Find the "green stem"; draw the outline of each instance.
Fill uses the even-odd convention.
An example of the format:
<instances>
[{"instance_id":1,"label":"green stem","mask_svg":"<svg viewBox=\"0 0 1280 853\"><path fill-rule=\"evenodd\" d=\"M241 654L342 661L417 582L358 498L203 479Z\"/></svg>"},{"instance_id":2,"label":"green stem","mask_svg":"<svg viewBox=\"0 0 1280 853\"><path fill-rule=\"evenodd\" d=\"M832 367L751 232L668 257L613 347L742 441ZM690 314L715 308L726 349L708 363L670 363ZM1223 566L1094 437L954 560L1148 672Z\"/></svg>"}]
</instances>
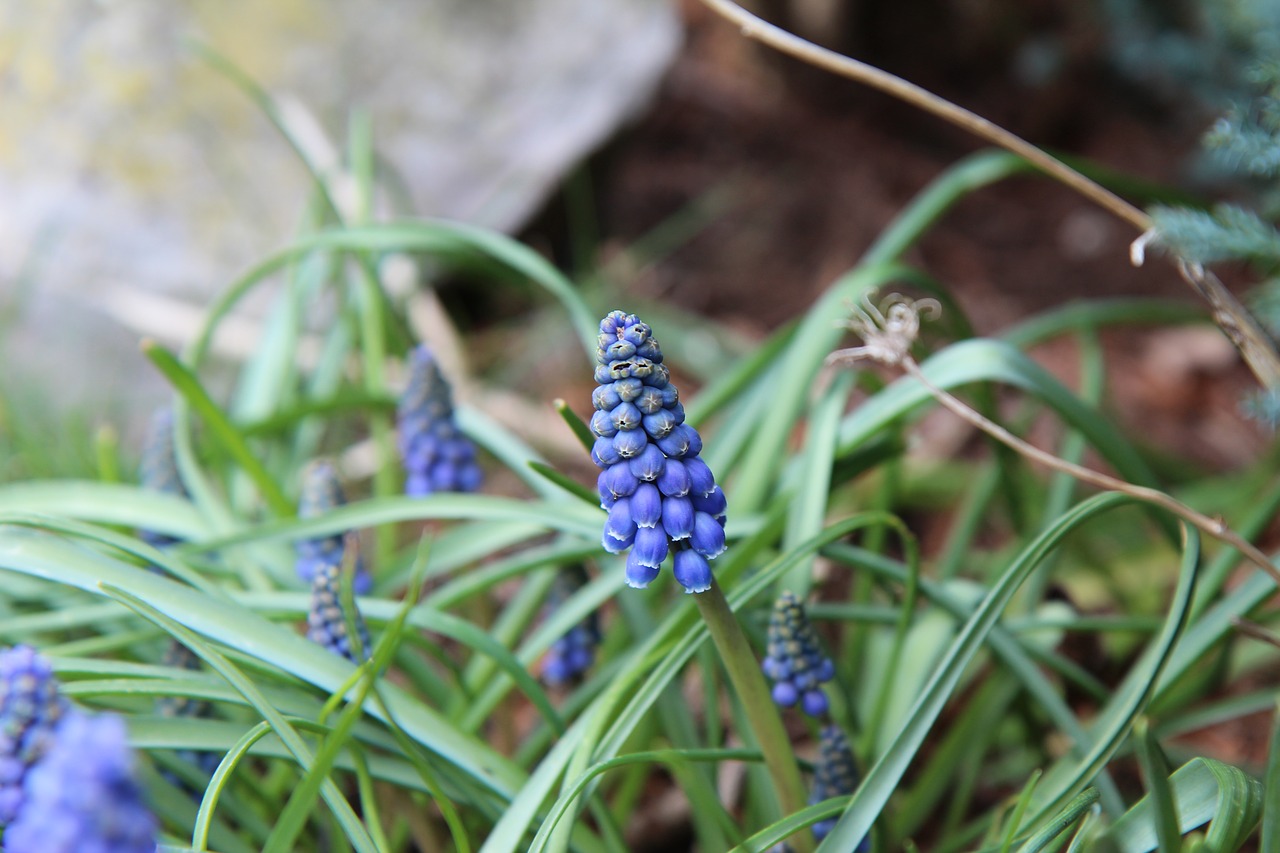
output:
<instances>
[{"instance_id":1,"label":"green stem","mask_svg":"<svg viewBox=\"0 0 1280 853\"><path fill-rule=\"evenodd\" d=\"M741 705L762 753L783 814L793 814L808 805L805 788L786 732L754 654L718 583L713 579L711 588L698 594L694 598L740 701ZM804 832L793 835L789 842L798 853L807 853L814 848L811 836Z\"/></svg>"}]
</instances>

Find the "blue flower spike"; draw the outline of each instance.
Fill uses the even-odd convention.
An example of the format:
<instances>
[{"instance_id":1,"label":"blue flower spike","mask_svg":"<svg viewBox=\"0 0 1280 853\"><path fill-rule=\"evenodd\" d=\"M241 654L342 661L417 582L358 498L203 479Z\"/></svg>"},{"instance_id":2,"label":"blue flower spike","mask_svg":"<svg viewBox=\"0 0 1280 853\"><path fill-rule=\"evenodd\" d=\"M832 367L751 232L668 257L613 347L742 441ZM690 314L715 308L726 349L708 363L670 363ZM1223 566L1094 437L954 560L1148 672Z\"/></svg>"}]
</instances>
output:
<instances>
[{"instance_id":1,"label":"blue flower spike","mask_svg":"<svg viewBox=\"0 0 1280 853\"><path fill-rule=\"evenodd\" d=\"M594 662L596 649L601 641L598 612L592 611L587 617L554 642L543 659L542 666L542 678L548 685L556 687L571 683L582 677ZM587 580L585 569L576 565L565 569L557 574L544 606L544 618L550 618Z\"/></svg>"},{"instance_id":2,"label":"blue flower spike","mask_svg":"<svg viewBox=\"0 0 1280 853\"><path fill-rule=\"evenodd\" d=\"M597 484L602 507L608 511L602 538L604 549L617 555L630 549L626 565L626 583L635 588L644 588L658 576L662 564L671 554L675 578L689 594L709 590L713 580L709 561L725 551L725 497L708 466L699 457L703 442L695 429L684 422L684 411L657 341L652 337L651 328L633 315L614 310L600 322L591 429L596 438L591 456L601 470Z\"/></svg>"},{"instance_id":3,"label":"blue flower spike","mask_svg":"<svg viewBox=\"0 0 1280 853\"><path fill-rule=\"evenodd\" d=\"M174 448L174 426L172 409L165 407L156 410L151 417L142 447L139 474L140 483L145 489L183 497L189 496L178 470ZM179 539L166 534L148 530L138 530L139 538L156 548L162 549L177 543Z\"/></svg>"},{"instance_id":4,"label":"blue flower spike","mask_svg":"<svg viewBox=\"0 0 1280 853\"><path fill-rule=\"evenodd\" d=\"M774 683L772 694L775 703L782 707L792 707L798 703L804 712L815 717L825 716L829 708L828 698L820 685L834 678L834 666L830 658L823 653L816 634L799 599L790 590L784 590L775 601L767 632L767 655L762 662L762 670Z\"/></svg>"},{"instance_id":5,"label":"blue flower spike","mask_svg":"<svg viewBox=\"0 0 1280 853\"><path fill-rule=\"evenodd\" d=\"M851 795L858 785L858 773L852 752L844 732L837 726L830 724L822 729L819 755L815 768L814 787L809 801L811 805L833 797ZM812 827L813 834L820 842L834 827L838 818L830 818L815 823ZM866 836L854 849L855 853L865 853L870 850L870 839Z\"/></svg>"},{"instance_id":6,"label":"blue flower spike","mask_svg":"<svg viewBox=\"0 0 1280 853\"><path fill-rule=\"evenodd\" d=\"M61 696L49 662L29 646L19 645L0 652L0 827L11 824L25 803L24 781L30 769L49 750L55 728L70 707L68 701Z\"/></svg>"},{"instance_id":7,"label":"blue flower spike","mask_svg":"<svg viewBox=\"0 0 1280 853\"><path fill-rule=\"evenodd\" d=\"M27 798L14 822L4 832L5 853L84 853L89 850L104 853L155 853L157 822L145 805L142 788L135 776L132 754L128 746L125 723L121 717L112 714L92 715L72 708L58 725L46 755L30 770L25 786Z\"/></svg>"},{"instance_id":8,"label":"blue flower spike","mask_svg":"<svg viewBox=\"0 0 1280 853\"><path fill-rule=\"evenodd\" d=\"M327 460L314 460L303 469L298 516L303 519L317 517L344 505L346 500L338 473L333 463ZM343 563L346 538L343 533L337 532L331 535L295 541L296 559L295 569L300 579L309 584L313 581L317 571L326 566ZM353 590L362 596L371 590L373 578L357 553L355 560Z\"/></svg>"},{"instance_id":9,"label":"blue flower spike","mask_svg":"<svg viewBox=\"0 0 1280 853\"><path fill-rule=\"evenodd\" d=\"M480 487L482 476L473 444L458 428L455 422L451 388L442 375L433 353L424 345L419 345L410 355L408 384L398 404L399 446L407 476L405 490L410 497L421 497L439 492L472 492Z\"/></svg>"},{"instance_id":10,"label":"blue flower spike","mask_svg":"<svg viewBox=\"0 0 1280 853\"><path fill-rule=\"evenodd\" d=\"M351 615L360 646L360 659L356 658L356 650L351 640L346 612L343 607L341 593L343 567L338 564L330 564L316 571L313 581L311 604L308 616L308 627L307 638L356 664L369 659L371 652L370 636L362 616L357 608ZM349 539L354 539L354 534L348 534Z\"/></svg>"}]
</instances>

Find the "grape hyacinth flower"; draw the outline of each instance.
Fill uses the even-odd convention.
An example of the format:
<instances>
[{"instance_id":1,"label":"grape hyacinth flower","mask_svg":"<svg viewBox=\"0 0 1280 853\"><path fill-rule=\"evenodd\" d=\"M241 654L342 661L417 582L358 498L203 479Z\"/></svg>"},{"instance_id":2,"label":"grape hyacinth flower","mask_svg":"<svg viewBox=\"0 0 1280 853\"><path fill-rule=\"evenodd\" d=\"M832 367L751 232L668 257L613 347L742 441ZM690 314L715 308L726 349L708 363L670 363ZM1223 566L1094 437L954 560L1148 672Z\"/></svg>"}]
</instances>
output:
<instances>
[{"instance_id":1,"label":"grape hyacinth flower","mask_svg":"<svg viewBox=\"0 0 1280 853\"><path fill-rule=\"evenodd\" d=\"M542 678L548 685L557 686L566 684L582 676L594 664L595 651L601 640L598 612L592 611L587 617L554 642L543 659L542 668ZM544 607L544 617L550 617L575 592L586 583L586 575L581 566L573 566L557 574Z\"/></svg>"},{"instance_id":2,"label":"grape hyacinth flower","mask_svg":"<svg viewBox=\"0 0 1280 853\"><path fill-rule=\"evenodd\" d=\"M821 650L816 633L808 619L803 605L790 590L781 593L775 601L767 632L767 655L762 663L763 672L775 682L772 691L773 701L781 707L793 707L798 701L806 714L816 717L825 715L829 707L828 699L820 685L834 677L834 664Z\"/></svg>"},{"instance_id":3,"label":"grape hyacinth flower","mask_svg":"<svg viewBox=\"0 0 1280 853\"><path fill-rule=\"evenodd\" d=\"M49 662L29 646L19 645L0 652L0 828L11 823L20 811L25 799L23 783L30 769L47 751L51 743L54 729L69 707L67 700L61 696Z\"/></svg>"},{"instance_id":4,"label":"grape hyacinth flower","mask_svg":"<svg viewBox=\"0 0 1280 853\"><path fill-rule=\"evenodd\" d=\"M308 617L308 628L307 637L330 651L356 663L369 659L371 652L370 637L362 616L357 609L351 614L360 644L361 657L358 661L349 633L347 621L340 594L342 571L341 566L332 564L317 570L313 579L311 605Z\"/></svg>"},{"instance_id":5,"label":"grape hyacinth flower","mask_svg":"<svg viewBox=\"0 0 1280 853\"><path fill-rule=\"evenodd\" d=\"M58 725L47 753L30 771L26 784L27 799L14 822L4 832L4 850L12 853L155 853L157 822L144 804L142 788L136 779L123 718L113 715L92 715L72 709Z\"/></svg>"},{"instance_id":6,"label":"grape hyacinth flower","mask_svg":"<svg viewBox=\"0 0 1280 853\"><path fill-rule=\"evenodd\" d=\"M812 805L833 797L853 794L858 782L858 775L852 752L845 734L837 725L827 725L822 729L819 756L815 768L814 787L809 801ZM827 818L812 825L812 833L820 842L834 827L838 818ZM870 850L870 837L862 839L854 849L855 853L865 853Z\"/></svg>"},{"instance_id":7,"label":"grape hyacinth flower","mask_svg":"<svg viewBox=\"0 0 1280 853\"><path fill-rule=\"evenodd\" d=\"M399 446L407 476L405 491L410 497L420 497L439 492L472 492L480 486L482 476L473 445L460 431L455 423L451 389L441 373L434 355L425 345L420 345L410 354L410 378L398 406Z\"/></svg>"},{"instance_id":8,"label":"grape hyacinth flower","mask_svg":"<svg viewBox=\"0 0 1280 853\"><path fill-rule=\"evenodd\" d=\"M673 555L674 575L689 594L709 590L713 580L709 562L725 550L725 496L700 454L703 442L695 429L684 422L684 413L660 348L649 327L632 314L614 311L600 321L591 430L596 437L591 456L602 470L597 482L602 507L608 511L603 534L604 549L615 554L631 549L626 562L626 582L633 588L644 588L656 578L668 553Z\"/></svg>"},{"instance_id":9,"label":"grape hyacinth flower","mask_svg":"<svg viewBox=\"0 0 1280 853\"><path fill-rule=\"evenodd\" d=\"M142 447L139 477L141 485L149 490L185 497L189 496L179 474L174 449L174 426L172 409L165 407L155 411L150 420L147 433ZM139 538L156 548L162 549L181 541L169 535L148 530L138 530Z\"/></svg>"},{"instance_id":10,"label":"grape hyacinth flower","mask_svg":"<svg viewBox=\"0 0 1280 853\"><path fill-rule=\"evenodd\" d=\"M301 495L298 512L299 518L303 519L316 517L345 504L346 500L335 466L327 460L315 460L303 470ZM308 583L312 582L317 571L326 566L343 564L346 538L342 532L327 536L296 540L295 547L297 558L295 569L299 578ZM360 556L356 554L353 583L355 593L362 595L370 591L373 579Z\"/></svg>"}]
</instances>

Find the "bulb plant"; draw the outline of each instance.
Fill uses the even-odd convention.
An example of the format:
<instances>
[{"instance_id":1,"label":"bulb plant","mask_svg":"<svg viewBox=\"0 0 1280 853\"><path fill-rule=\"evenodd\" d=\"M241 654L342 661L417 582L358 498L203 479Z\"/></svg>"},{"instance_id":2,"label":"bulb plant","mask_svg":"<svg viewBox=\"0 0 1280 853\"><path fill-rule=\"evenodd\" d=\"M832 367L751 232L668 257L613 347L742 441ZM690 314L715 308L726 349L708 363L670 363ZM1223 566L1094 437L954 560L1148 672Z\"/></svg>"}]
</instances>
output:
<instances>
[{"instance_id":1,"label":"bulb plant","mask_svg":"<svg viewBox=\"0 0 1280 853\"><path fill-rule=\"evenodd\" d=\"M302 234L229 287L180 356L151 341L143 351L172 387L172 400L141 452L139 483L108 476L0 485L0 759L0 847L7 851L478 851L768 850L1183 849L1247 849L1280 827L1280 749L1232 757L1192 734L1206 723L1274 713L1273 565L1257 544L1280 506L1271 450L1211 482L1153 465L1144 440L1110 418L1101 330L1196 317L1183 305L1129 301L1078 302L979 338L949 292L945 270L922 270L913 247L965 196L1026 171L1022 159L984 152L956 164L898 213L854 268L834 279L792 322L746 345L719 323L611 286L603 320L579 287L531 248L494 232L435 220L369 221L347 199L375 197L372 134L357 115L346 169L315 173L321 232ZM510 282L531 283L550 310L503 328L501 350L476 348L457 404L436 355L471 343L465 327L417 340L421 304L382 280L390 255L482 274L497 306ZM240 301L267 291L280 300L253 359L237 368L212 347ZM976 445L957 455L934 454L919 419L943 409L1015 451ZM1056 380L1027 353L1065 339L1081 353L1079 388ZM576 389L551 440L550 386ZM325 356L302 366L285 342L307 336ZM1021 436L1031 423L1059 428L1040 448ZM877 290L909 284L919 292L886 300ZM653 815L671 803L674 836Z\"/></svg>"}]
</instances>

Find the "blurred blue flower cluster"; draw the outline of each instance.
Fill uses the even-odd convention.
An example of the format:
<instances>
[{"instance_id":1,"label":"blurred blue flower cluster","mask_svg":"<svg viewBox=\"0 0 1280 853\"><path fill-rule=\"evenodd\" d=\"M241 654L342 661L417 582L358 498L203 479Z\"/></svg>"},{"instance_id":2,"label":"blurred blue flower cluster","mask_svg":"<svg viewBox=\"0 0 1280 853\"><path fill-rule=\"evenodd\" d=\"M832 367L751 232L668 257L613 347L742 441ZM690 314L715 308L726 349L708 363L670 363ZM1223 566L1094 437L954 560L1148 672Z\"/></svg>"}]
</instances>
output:
<instances>
[{"instance_id":1,"label":"blurred blue flower cluster","mask_svg":"<svg viewBox=\"0 0 1280 853\"><path fill-rule=\"evenodd\" d=\"M408 384L398 404L399 445L407 476L405 490L409 496L420 497L439 492L472 492L480 486L482 479L473 444L458 428L455 422L451 388L441 374L436 358L425 345L419 345L410 355Z\"/></svg>"},{"instance_id":2,"label":"blurred blue flower cluster","mask_svg":"<svg viewBox=\"0 0 1280 853\"><path fill-rule=\"evenodd\" d=\"M342 566L331 564L317 570L313 579L311 604L308 616L308 638L329 650L355 663L369 659L371 652L370 637L362 616L357 609L350 615L360 643L360 657L358 661L349 633L347 615L343 607L341 596Z\"/></svg>"},{"instance_id":3,"label":"blurred blue flower cluster","mask_svg":"<svg viewBox=\"0 0 1280 853\"><path fill-rule=\"evenodd\" d=\"M803 605L791 591L785 589L776 600L771 614L767 635L767 654L762 663L763 672L775 682L772 691L773 700L781 707L791 707L799 703L805 713L817 717L825 715L830 705L821 685L834 677L834 666L830 658L824 654Z\"/></svg>"},{"instance_id":4,"label":"blurred blue flower cluster","mask_svg":"<svg viewBox=\"0 0 1280 853\"><path fill-rule=\"evenodd\" d=\"M157 824L144 802L143 792L135 776L123 718L113 715L92 715L72 707L60 694L49 662L27 646L19 646L0 652L0 807L3 811L5 853L155 853Z\"/></svg>"},{"instance_id":5,"label":"blurred blue flower cluster","mask_svg":"<svg viewBox=\"0 0 1280 853\"><path fill-rule=\"evenodd\" d=\"M597 647L601 640L598 612L592 611L587 617L554 642L543 659L542 676L545 682L553 686L560 686L582 676L593 664ZM544 606L544 616L549 619L571 595L586 583L586 575L581 566L573 566L562 570L557 574Z\"/></svg>"},{"instance_id":6,"label":"blurred blue flower cluster","mask_svg":"<svg viewBox=\"0 0 1280 853\"><path fill-rule=\"evenodd\" d=\"M830 798L852 794L858 785L858 774L854 758L846 736L838 726L828 725L822 729L819 757L815 767L815 778L810 804L815 804ZM838 822L835 817L816 822L811 829L818 840L822 840ZM854 853L864 853L870 850L870 838L863 838L854 849Z\"/></svg>"},{"instance_id":7,"label":"blurred blue flower cluster","mask_svg":"<svg viewBox=\"0 0 1280 853\"><path fill-rule=\"evenodd\" d=\"M20 645L0 652L0 827L13 821L24 801L24 780L29 769L47 750L55 727L67 710L68 702L60 693L49 662L27 646Z\"/></svg>"},{"instance_id":8,"label":"blurred blue flower cluster","mask_svg":"<svg viewBox=\"0 0 1280 853\"><path fill-rule=\"evenodd\" d=\"M155 853L157 823L143 801L143 792L135 776L124 720L116 715L91 715L73 708L59 724L47 754L31 769L25 784L27 799L14 822L4 832L6 853Z\"/></svg>"},{"instance_id":9,"label":"blurred blue flower cluster","mask_svg":"<svg viewBox=\"0 0 1280 853\"><path fill-rule=\"evenodd\" d=\"M631 549L626 563L626 582L634 588L644 588L656 578L667 555L673 552L674 575L689 594L708 590L713 582L709 562L724 551L726 498L700 454L703 442L695 429L688 424L660 348L647 326L634 315L615 310L600 321L591 430L596 437L591 458L602 470L597 483L602 506L609 512L604 528L603 546L613 554Z\"/></svg>"},{"instance_id":10,"label":"blurred blue flower cluster","mask_svg":"<svg viewBox=\"0 0 1280 853\"><path fill-rule=\"evenodd\" d=\"M346 500L337 471L332 463L326 460L315 460L304 468L298 514L302 520L319 516L345 504ZM345 549L344 533L338 532L327 536L296 540L295 545L297 556L295 568L299 578L308 583L312 582L317 572L324 567L343 564ZM368 593L372 586L372 577L360 557L356 554L353 582L353 590L360 595Z\"/></svg>"}]
</instances>

